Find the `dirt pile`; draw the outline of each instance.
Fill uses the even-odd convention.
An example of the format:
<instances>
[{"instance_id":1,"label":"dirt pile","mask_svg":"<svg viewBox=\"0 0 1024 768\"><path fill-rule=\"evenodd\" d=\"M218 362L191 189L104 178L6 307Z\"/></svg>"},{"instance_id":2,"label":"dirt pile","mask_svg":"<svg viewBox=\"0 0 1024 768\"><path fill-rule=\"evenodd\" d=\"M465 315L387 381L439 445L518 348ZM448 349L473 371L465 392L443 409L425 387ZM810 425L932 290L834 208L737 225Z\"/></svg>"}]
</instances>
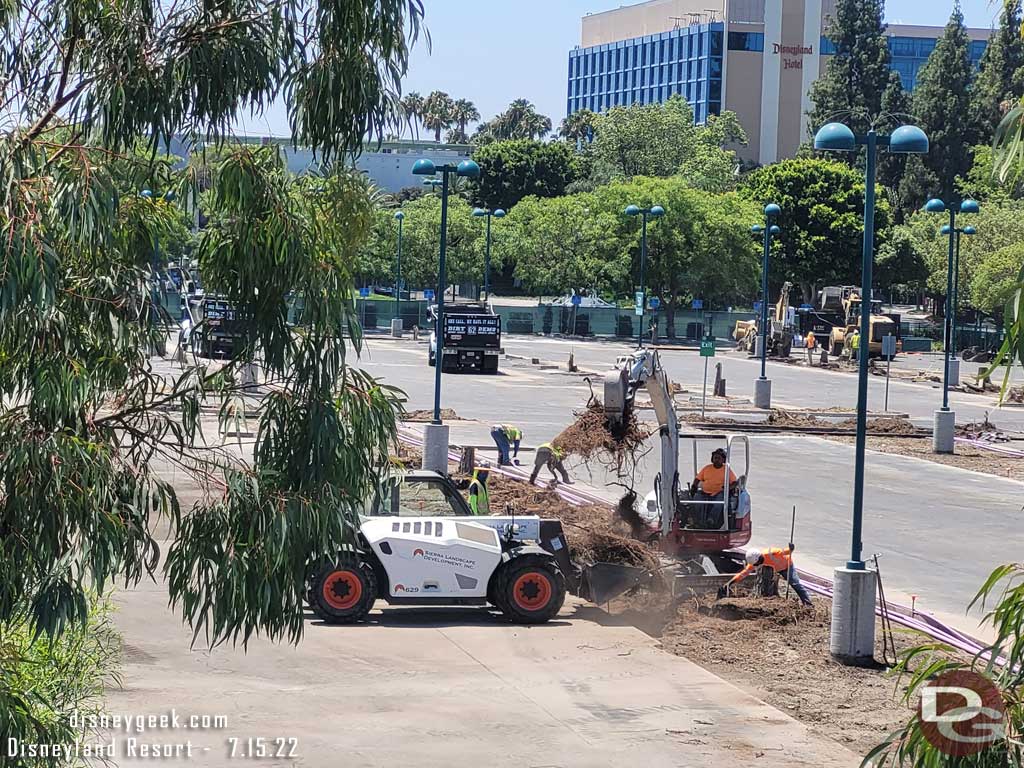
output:
<instances>
[{"instance_id":1,"label":"dirt pile","mask_svg":"<svg viewBox=\"0 0 1024 768\"><path fill-rule=\"evenodd\" d=\"M429 422L433 420L433 409L421 409L407 412L401 416L401 421L408 422ZM461 420L461 418L453 409L447 408L440 409L441 419L448 421L453 420Z\"/></svg>"},{"instance_id":2,"label":"dirt pile","mask_svg":"<svg viewBox=\"0 0 1024 768\"><path fill-rule=\"evenodd\" d=\"M876 417L867 420L867 433L874 435L903 436L910 436L919 434L922 430L916 427L907 417ZM845 429L856 429L857 421L854 417L837 422L834 426Z\"/></svg>"},{"instance_id":3,"label":"dirt pile","mask_svg":"<svg viewBox=\"0 0 1024 768\"><path fill-rule=\"evenodd\" d=\"M1024 385L1008 388L1005 399L1007 402L1020 403L1024 403Z\"/></svg>"},{"instance_id":4,"label":"dirt pile","mask_svg":"<svg viewBox=\"0 0 1024 768\"><path fill-rule=\"evenodd\" d=\"M563 500L551 490L538 488L527 483L498 475L493 475L488 483L491 511L505 515L506 510L516 514L533 515L560 520L575 560L582 564L605 562L633 565L652 569L658 566L657 557L649 547L633 538L630 525L622 519L616 511L605 506L594 505L574 506Z\"/></svg>"},{"instance_id":5,"label":"dirt pile","mask_svg":"<svg viewBox=\"0 0 1024 768\"><path fill-rule=\"evenodd\" d=\"M609 468L614 468L620 477L627 472L631 475L639 458L643 455L644 443L649 436L648 432L640 426L635 409L630 410L623 424L613 429L606 416L601 402L592 397L584 410L575 414L577 420L556 436L552 444L566 453L579 456L585 464L595 460Z\"/></svg>"}]
</instances>

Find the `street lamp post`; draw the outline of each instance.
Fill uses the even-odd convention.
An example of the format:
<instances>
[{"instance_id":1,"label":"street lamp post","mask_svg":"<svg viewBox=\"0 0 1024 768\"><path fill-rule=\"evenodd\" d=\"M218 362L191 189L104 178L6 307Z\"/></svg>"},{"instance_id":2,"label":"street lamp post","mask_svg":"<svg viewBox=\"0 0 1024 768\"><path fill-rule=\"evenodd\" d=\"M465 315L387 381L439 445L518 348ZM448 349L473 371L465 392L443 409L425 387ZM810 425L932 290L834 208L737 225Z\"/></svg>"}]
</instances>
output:
<instances>
[{"instance_id":1,"label":"street lamp post","mask_svg":"<svg viewBox=\"0 0 1024 768\"><path fill-rule=\"evenodd\" d=\"M956 213L978 213L979 204L973 199L962 200L959 206L952 204L948 206L941 199L933 198L926 203L925 210L931 213L949 213L949 223L941 228L941 234L948 236L947 277L947 288L945 302L943 397L941 410L935 412L933 427L933 451L937 453L954 453L955 413L949 409L948 391L950 378L959 383L959 363L955 359L955 347L953 343L957 297L958 269L959 234L973 235L976 231L973 227L957 228L956 223Z\"/></svg>"},{"instance_id":2,"label":"street lamp post","mask_svg":"<svg viewBox=\"0 0 1024 768\"><path fill-rule=\"evenodd\" d=\"M484 273L484 290L487 298L489 301L489 270L491 246L491 221L492 217L501 218L505 216L505 211L499 208L494 210L478 208L475 208L471 214L476 217L486 217L487 221L486 228L486 243Z\"/></svg>"},{"instance_id":3,"label":"street lamp post","mask_svg":"<svg viewBox=\"0 0 1024 768\"><path fill-rule=\"evenodd\" d=\"M760 377L755 381L754 400L755 407L762 408L770 408L771 396L771 382L766 376L766 360L768 329L768 284L771 238L780 234L782 230L773 222L782 214L779 206L773 203L769 203L764 207L765 224L751 226L751 232L755 234L763 234L762 289L760 328L760 358L761 366Z\"/></svg>"},{"instance_id":4,"label":"street lamp post","mask_svg":"<svg viewBox=\"0 0 1024 768\"><path fill-rule=\"evenodd\" d=\"M443 330L444 298L446 281L447 203L450 175L478 179L480 172L479 166L472 160L463 160L456 165L448 164L438 166L430 159L418 159L412 169L413 174L431 176L441 173L441 214L437 305L434 335L435 339L435 374L433 419L431 424L425 426L422 468L447 474L448 427L442 423L440 412L441 383L443 364Z\"/></svg>"},{"instance_id":5,"label":"street lamp post","mask_svg":"<svg viewBox=\"0 0 1024 768\"><path fill-rule=\"evenodd\" d=\"M642 219L641 255L640 268L640 290L638 294L639 303L637 315L639 313L638 348L643 348L643 326L646 302L645 285L645 267L647 247L647 224L648 218L657 218L664 215L664 208L659 205L654 205L647 208L641 208L635 205L630 205L625 208L624 213L629 216L641 215Z\"/></svg>"},{"instance_id":6,"label":"street lamp post","mask_svg":"<svg viewBox=\"0 0 1024 768\"><path fill-rule=\"evenodd\" d=\"M870 322L874 237L875 187L877 148L881 146L896 154L926 154L929 148L928 137L919 127L908 125L900 126L889 135L879 135L873 128L864 135L857 136L844 124L832 122L819 129L814 140L815 150L853 152L860 145L866 147L865 193L862 259L861 310L860 335L863 353L858 356L859 365L851 556L845 567L835 569L830 649L833 656L845 663L859 664L873 658L876 573L867 569L862 558L862 535L866 432L868 361L867 346L870 339Z\"/></svg>"},{"instance_id":7,"label":"street lamp post","mask_svg":"<svg viewBox=\"0 0 1024 768\"><path fill-rule=\"evenodd\" d=\"M401 338L404 327L403 321L401 315L401 303L400 298L401 282L402 231L404 216L404 212L400 210L394 214L394 219L398 221L396 268L395 295L395 316L392 321L392 336Z\"/></svg>"}]
</instances>

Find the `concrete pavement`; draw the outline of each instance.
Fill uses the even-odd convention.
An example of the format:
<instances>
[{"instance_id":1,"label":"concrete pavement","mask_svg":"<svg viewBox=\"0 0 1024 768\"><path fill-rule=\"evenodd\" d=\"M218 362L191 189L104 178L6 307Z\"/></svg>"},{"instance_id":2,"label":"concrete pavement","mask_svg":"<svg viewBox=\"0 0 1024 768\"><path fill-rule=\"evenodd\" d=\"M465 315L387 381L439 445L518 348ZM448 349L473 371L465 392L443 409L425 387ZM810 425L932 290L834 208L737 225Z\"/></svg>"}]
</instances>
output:
<instances>
[{"instance_id":1,"label":"concrete pavement","mask_svg":"<svg viewBox=\"0 0 1024 768\"><path fill-rule=\"evenodd\" d=\"M259 639L242 649L189 650L190 635L167 609L164 585L148 584L118 595L117 623L127 642L123 688L108 693L108 711L136 715L161 714L173 709L182 719L183 727L117 735L120 766L151 765L152 759L124 757L127 736L162 745L190 745L192 754L159 761L165 766L225 766L260 746L294 756L258 761L270 766L449 766L453 765L613 767L640 764L651 768L742 764L763 756L788 766L855 767L859 757L690 662L657 649L656 642L633 627L600 624L607 617L598 609L571 599L555 622L537 627L514 626L481 609L383 609L363 625L344 627L310 622L299 647L274 645ZM224 717L220 728L187 728L193 714Z\"/></svg>"}]
</instances>

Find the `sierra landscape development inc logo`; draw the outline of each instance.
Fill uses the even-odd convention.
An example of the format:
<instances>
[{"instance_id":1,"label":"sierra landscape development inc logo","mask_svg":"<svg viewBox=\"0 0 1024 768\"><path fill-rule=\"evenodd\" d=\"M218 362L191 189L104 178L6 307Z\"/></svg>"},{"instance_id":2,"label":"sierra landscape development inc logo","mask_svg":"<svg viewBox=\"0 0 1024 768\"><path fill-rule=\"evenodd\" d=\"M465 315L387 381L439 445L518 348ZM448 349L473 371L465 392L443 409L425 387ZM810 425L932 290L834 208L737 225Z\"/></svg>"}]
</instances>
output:
<instances>
[{"instance_id":1,"label":"sierra landscape development inc logo","mask_svg":"<svg viewBox=\"0 0 1024 768\"><path fill-rule=\"evenodd\" d=\"M923 735L928 742L945 754L955 757L963 757L979 753L1005 739L1005 706L999 689L983 675L966 670L959 670L939 675L922 689L918 711Z\"/></svg>"}]
</instances>

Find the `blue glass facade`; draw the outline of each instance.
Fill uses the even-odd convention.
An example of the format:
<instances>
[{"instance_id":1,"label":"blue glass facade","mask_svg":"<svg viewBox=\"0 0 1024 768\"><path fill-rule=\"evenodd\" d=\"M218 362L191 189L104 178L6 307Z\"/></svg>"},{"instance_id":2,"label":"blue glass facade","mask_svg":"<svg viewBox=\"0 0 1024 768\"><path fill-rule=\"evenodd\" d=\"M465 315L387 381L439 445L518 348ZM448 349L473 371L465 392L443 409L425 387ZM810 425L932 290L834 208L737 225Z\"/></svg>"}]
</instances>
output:
<instances>
[{"instance_id":1,"label":"blue glass facade","mask_svg":"<svg viewBox=\"0 0 1024 768\"><path fill-rule=\"evenodd\" d=\"M937 39L891 35L887 38L891 57L891 68L899 74L904 88L909 91L914 89L919 71L936 45ZM972 66L977 67L986 46L987 40L975 40L970 42L970 55ZM820 53L830 55L835 53L835 45L822 35L820 46Z\"/></svg>"},{"instance_id":2,"label":"blue glass facade","mask_svg":"<svg viewBox=\"0 0 1024 768\"><path fill-rule=\"evenodd\" d=\"M568 72L567 115L584 108L597 112L618 105L660 103L677 93L682 96L693 106L696 123L703 123L709 115L721 113L721 103L724 24L719 23L691 26L653 35L585 48L578 48L570 52Z\"/></svg>"},{"instance_id":3,"label":"blue glass facade","mask_svg":"<svg viewBox=\"0 0 1024 768\"><path fill-rule=\"evenodd\" d=\"M724 26L721 22L682 28L658 34L585 48L578 48L570 52L568 70L567 115L584 108L597 112L619 105L658 103L666 101L673 94L681 94L693 107L696 122L703 123L708 115L721 113ZM905 89L913 91L919 71L936 44L936 39L890 35L888 39L892 67L900 76ZM725 41L728 51L764 52L764 34L759 32L729 32ZM986 46L986 40L975 40L970 43L971 63L976 67ZM834 54L835 46L822 35L819 50L824 55Z\"/></svg>"}]
</instances>

